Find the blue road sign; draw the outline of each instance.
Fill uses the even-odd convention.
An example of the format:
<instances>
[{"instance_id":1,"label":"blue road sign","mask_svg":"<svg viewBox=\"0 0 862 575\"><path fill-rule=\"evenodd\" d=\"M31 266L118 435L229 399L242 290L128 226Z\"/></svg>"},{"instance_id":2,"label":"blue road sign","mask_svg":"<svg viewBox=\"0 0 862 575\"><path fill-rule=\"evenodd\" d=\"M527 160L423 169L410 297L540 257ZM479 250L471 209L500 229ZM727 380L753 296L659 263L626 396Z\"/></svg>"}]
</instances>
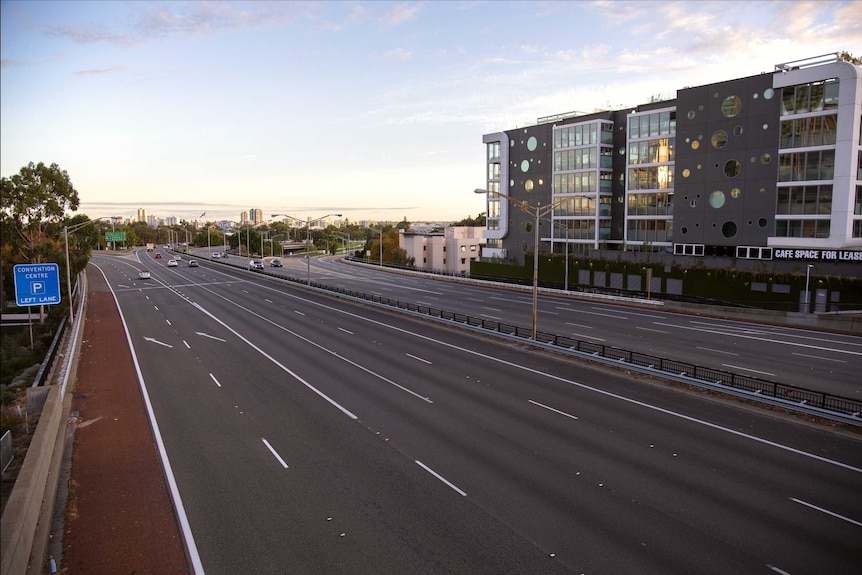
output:
<instances>
[{"instance_id":1,"label":"blue road sign","mask_svg":"<svg viewBox=\"0 0 862 575\"><path fill-rule=\"evenodd\" d=\"M58 263L43 263L41 264L19 264L14 266L14 278L16 297L16 306L23 306L52 305L61 303Z\"/></svg>"}]
</instances>

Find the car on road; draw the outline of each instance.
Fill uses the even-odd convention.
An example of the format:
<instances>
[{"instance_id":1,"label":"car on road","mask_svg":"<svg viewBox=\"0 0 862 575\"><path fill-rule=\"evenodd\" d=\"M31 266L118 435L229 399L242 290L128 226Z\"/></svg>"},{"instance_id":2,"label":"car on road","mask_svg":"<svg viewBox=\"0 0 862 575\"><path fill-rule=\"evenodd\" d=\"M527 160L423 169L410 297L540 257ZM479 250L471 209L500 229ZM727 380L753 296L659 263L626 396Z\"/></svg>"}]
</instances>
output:
<instances>
[{"instance_id":1,"label":"car on road","mask_svg":"<svg viewBox=\"0 0 862 575\"><path fill-rule=\"evenodd\" d=\"M177 267L178 265L178 263L176 259L170 259L167 264L168 267Z\"/></svg>"},{"instance_id":2,"label":"car on road","mask_svg":"<svg viewBox=\"0 0 862 575\"><path fill-rule=\"evenodd\" d=\"M156 259L162 259L162 254L160 253L156 253L154 257Z\"/></svg>"},{"instance_id":3,"label":"car on road","mask_svg":"<svg viewBox=\"0 0 862 575\"><path fill-rule=\"evenodd\" d=\"M142 270L138 272L138 278L141 279L150 279L151 277L150 271Z\"/></svg>"},{"instance_id":4,"label":"car on road","mask_svg":"<svg viewBox=\"0 0 862 575\"><path fill-rule=\"evenodd\" d=\"M227 251L221 253L221 257L224 259L227 259L229 256Z\"/></svg>"},{"instance_id":5,"label":"car on road","mask_svg":"<svg viewBox=\"0 0 862 575\"><path fill-rule=\"evenodd\" d=\"M221 258L221 254L218 252L213 252L212 254L212 258L216 259Z\"/></svg>"},{"instance_id":6,"label":"car on road","mask_svg":"<svg viewBox=\"0 0 862 575\"><path fill-rule=\"evenodd\" d=\"M257 259L253 259L249 261L249 269L252 270L262 270L264 269L264 265L262 261Z\"/></svg>"},{"instance_id":7,"label":"car on road","mask_svg":"<svg viewBox=\"0 0 862 575\"><path fill-rule=\"evenodd\" d=\"M188 267L199 267L197 260L189 260L188 265Z\"/></svg>"},{"instance_id":8,"label":"car on road","mask_svg":"<svg viewBox=\"0 0 862 575\"><path fill-rule=\"evenodd\" d=\"M283 267L283 262L279 259L274 259L270 261L270 266L273 267Z\"/></svg>"}]
</instances>

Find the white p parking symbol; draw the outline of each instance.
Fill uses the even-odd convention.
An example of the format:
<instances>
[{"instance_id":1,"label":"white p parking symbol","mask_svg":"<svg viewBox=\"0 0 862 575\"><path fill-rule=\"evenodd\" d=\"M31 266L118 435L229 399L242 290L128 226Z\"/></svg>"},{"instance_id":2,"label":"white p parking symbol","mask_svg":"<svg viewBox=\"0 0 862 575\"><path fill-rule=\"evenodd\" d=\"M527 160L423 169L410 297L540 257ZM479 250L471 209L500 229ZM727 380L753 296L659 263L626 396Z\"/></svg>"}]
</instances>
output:
<instances>
[{"instance_id":1,"label":"white p parking symbol","mask_svg":"<svg viewBox=\"0 0 862 575\"><path fill-rule=\"evenodd\" d=\"M42 282L31 282L31 295L45 294L45 284Z\"/></svg>"}]
</instances>

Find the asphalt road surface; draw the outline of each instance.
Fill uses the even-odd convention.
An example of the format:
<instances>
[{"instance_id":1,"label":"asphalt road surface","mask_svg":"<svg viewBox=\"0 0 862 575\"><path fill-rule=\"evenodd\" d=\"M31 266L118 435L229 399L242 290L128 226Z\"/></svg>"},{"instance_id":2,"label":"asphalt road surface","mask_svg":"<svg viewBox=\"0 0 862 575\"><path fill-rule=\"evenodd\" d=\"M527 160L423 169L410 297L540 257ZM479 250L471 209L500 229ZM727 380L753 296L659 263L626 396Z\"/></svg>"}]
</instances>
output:
<instances>
[{"instance_id":1,"label":"asphalt road surface","mask_svg":"<svg viewBox=\"0 0 862 575\"><path fill-rule=\"evenodd\" d=\"M857 436L626 377L624 373L595 369L371 308L343 302L267 280L259 274L212 265L170 268L142 251L129 258L93 256L116 295L193 534L192 549L206 573L718 573L857 574L862 563L862 443ZM150 269L153 278L139 281L137 270Z\"/></svg>"},{"instance_id":2,"label":"asphalt road surface","mask_svg":"<svg viewBox=\"0 0 862 575\"><path fill-rule=\"evenodd\" d=\"M749 377L821 391L858 400L862 398L862 337L857 336L667 312L658 305L641 307L573 297L555 297L541 294L537 308L537 330L581 340L730 372ZM335 258L312 258L310 268L312 281L514 325L529 329L532 319L532 296L530 292L448 282L422 275L408 276L380 270L374 266L346 264ZM304 256L282 258L285 268L266 268L267 273L306 279L309 266ZM246 258L232 257L217 263L247 267Z\"/></svg>"}]
</instances>

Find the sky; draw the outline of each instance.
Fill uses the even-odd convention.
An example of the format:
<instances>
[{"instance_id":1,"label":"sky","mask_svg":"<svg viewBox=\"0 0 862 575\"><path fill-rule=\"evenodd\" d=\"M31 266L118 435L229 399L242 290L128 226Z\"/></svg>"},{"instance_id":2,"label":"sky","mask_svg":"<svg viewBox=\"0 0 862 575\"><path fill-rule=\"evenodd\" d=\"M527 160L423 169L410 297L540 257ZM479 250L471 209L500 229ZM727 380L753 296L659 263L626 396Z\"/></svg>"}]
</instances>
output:
<instances>
[{"instance_id":1,"label":"sky","mask_svg":"<svg viewBox=\"0 0 862 575\"><path fill-rule=\"evenodd\" d=\"M484 198L472 191L486 186L484 134L537 124L537 118L562 113L625 109L657 98L675 98L675 90L773 71L775 65L845 50L862 57L862 1L722 2L582 1L572 2L432 1L428 2L172 1L2 1L0 7L0 175L8 178L30 162L56 163L68 173L81 201L78 214L132 217L140 206L155 216L239 220L241 211L256 208L305 220L337 213L349 220L452 222L485 211Z\"/></svg>"}]
</instances>

